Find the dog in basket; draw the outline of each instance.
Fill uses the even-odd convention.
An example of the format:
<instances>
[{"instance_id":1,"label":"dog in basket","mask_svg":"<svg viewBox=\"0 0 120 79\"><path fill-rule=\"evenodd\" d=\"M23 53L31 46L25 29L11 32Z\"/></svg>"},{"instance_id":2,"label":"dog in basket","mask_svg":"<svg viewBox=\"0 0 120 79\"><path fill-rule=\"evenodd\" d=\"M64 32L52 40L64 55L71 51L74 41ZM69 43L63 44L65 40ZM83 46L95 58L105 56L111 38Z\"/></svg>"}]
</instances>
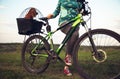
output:
<instances>
[{"instance_id":1,"label":"dog in basket","mask_svg":"<svg viewBox=\"0 0 120 79\"><path fill-rule=\"evenodd\" d=\"M33 19L35 17L37 17L35 16L39 13L37 13L35 8L31 8L27 14L25 15L25 19Z\"/></svg>"}]
</instances>

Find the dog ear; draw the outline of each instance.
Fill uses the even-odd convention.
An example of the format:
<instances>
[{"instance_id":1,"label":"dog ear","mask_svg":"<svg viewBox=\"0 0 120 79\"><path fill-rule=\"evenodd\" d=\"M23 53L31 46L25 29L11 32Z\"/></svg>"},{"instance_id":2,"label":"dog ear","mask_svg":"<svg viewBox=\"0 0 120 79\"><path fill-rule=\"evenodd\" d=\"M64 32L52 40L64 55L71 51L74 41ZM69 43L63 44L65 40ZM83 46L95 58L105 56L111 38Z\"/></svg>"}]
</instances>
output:
<instances>
[{"instance_id":1,"label":"dog ear","mask_svg":"<svg viewBox=\"0 0 120 79\"><path fill-rule=\"evenodd\" d=\"M27 19L33 19L35 17L37 17L35 16L39 13L37 13L35 8L31 8L28 12L25 17Z\"/></svg>"},{"instance_id":2,"label":"dog ear","mask_svg":"<svg viewBox=\"0 0 120 79\"><path fill-rule=\"evenodd\" d=\"M25 16L26 19L32 19L32 7Z\"/></svg>"},{"instance_id":3,"label":"dog ear","mask_svg":"<svg viewBox=\"0 0 120 79\"><path fill-rule=\"evenodd\" d=\"M32 12L33 10L32 14L33 12L33 17L37 17L35 16L39 13L37 13L35 8L33 8Z\"/></svg>"}]
</instances>

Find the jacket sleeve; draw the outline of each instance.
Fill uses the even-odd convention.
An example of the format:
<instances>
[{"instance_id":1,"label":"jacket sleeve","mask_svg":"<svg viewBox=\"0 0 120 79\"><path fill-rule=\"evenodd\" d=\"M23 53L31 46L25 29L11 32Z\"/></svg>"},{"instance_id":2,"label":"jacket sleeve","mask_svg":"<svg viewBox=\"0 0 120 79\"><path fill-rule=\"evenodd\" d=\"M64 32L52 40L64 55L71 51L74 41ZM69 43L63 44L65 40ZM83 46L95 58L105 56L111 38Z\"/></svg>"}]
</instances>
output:
<instances>
[{"instance_id":1,"label":"jacket sleeve","mask_svg":"<svg viewBox=\"0 0 120 79\"><path fill-rule=\"evenodd\" d=\"M55 10L53 13L53 17L51 18L54 18L58 16L60 12L60 9L61 5L60 0L59 1Z\"/></svg>"}]
</instances>

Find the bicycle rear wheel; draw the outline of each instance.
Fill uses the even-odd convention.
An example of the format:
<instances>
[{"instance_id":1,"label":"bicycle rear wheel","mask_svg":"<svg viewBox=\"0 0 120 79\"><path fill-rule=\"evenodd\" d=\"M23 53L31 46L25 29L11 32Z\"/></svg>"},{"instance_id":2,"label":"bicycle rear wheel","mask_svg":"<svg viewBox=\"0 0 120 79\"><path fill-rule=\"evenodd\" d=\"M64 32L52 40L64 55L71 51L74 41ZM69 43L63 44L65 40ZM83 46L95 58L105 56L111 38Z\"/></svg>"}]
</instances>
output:
<instances>
[{"instance_id":1,"label":"bicycle rear wheel","mask_svg":"<svg viewBox=\"0 0 120 79\"><path fill-rule=\"evenodd\" d=\"M41 73L45 71L49 65L49 60L50 62L49 58L48 51L50 47L48 43L42 36L38 35L34 35L30 37L29 37L24 44L22 50L22 55L21 53L23 67L29 72L32 73Z\"/></svg>"},{"instance_id":2,"label":"bicycle rear wheel","mask_svg":"<svg viewBox=\"0 0 120 79\"><path fill-rule=\"evenodd\" d=\"M91 30L90 32L93 40L97 49L97 52L100 54L97 56L95 56L93 51L92 50L91 44L88 37L88 33L83 34L78 40L75 45L73 53L74 53L73 56L74 65L78 72L80 76L81 76L85 79L120 79L120 35L112 31L103 29L94 29L96 30Z\"/></svg>"}]
</instances>

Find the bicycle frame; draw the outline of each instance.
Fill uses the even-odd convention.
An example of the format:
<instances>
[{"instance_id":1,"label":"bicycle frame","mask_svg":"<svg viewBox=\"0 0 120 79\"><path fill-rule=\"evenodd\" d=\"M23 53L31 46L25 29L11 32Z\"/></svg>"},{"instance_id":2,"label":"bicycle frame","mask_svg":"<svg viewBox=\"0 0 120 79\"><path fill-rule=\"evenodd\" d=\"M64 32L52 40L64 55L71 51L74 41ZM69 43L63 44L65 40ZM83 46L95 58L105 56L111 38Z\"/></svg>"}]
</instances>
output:
<instances>
[{"instance_id":1,"label":"bicycle frame","mask_svg":"<svg viewBox=\"0 0 120 79\"><path fill-rule=\"evenodd\" d=\"M44 39L49 40L50 40L50 51L54 51L54 46L52 36L54 33L63 28L67 25L71 23L73 23L71 29L70 29L65 37L62 42L56 50L55 52L58 56L59 55L65 44L71 36L80 23L82 24L82 27L83 25L85 29L88 34L90 42L91 42L92 49L92 53L95 54L97 53L97 50L94 43L92 39L92 37L90 33L90 30L92 29L89 29L86 23L83 18L82 14L78 14L78 16L77 16L68 23L63 26L62 26L58 28L54 31L52 31L48 32L48 33L44 38ZM41 41L37 44L39 45L36 45L34 49L33 49L31 53L34 55L38 55L39 54L34 54L34 52L37 48L38 47L41 45ZM41 56L48 57L47 55L43 55Z\"/></svg>"},{"instance_id":2,"label":"bicycle frame","mask_svg":"<svg viewBox=\"0 0 120 79\"><path fill-rule=\"evenodd\" d=\"M52 38L52 36L54 33L62 28L63 28L67 25L73 22L73 24L71 28L68 32L64 39L55 52L56 52L57 55L59 55L61 51L65 44L71 36L80 23L83 22L83 19L81 14L78 15L78 16L73 19L68 23L63 26L59 27L58 29L53 32L49 32L47 36L45 37L49 37L48 40L50 37L51 49L52 50L54 50L54 46Z\"/></svg>"},{"instance_id":3,"label":"bicycle frame","mask_svg":"<svg viewBox=\"0 0 120 79\"><path fill-rule=\"evenodd\" d=\"M59 55L61 51L65 44L71 36L80 23L84 22L83 21L82 14L78 14L78 16L77 16L68 23L63 26L62 26L58 28L54 31L52 31L48 32L48 33L44 38L44 39L49 40L50 40L50 50L54 50L54 46L52 36L53 34L62 28L63 28L67 25L73 22L71 29L70 29L64 39L55 52L58 56ZM34 55L38 55L39 54L34 54L34 52L37 48L38 47L41 45L41 40L38 44L38 45L35 46L31 53ZM45 57L47 57L46 54Z\"/></svg>"}]
</instances>

